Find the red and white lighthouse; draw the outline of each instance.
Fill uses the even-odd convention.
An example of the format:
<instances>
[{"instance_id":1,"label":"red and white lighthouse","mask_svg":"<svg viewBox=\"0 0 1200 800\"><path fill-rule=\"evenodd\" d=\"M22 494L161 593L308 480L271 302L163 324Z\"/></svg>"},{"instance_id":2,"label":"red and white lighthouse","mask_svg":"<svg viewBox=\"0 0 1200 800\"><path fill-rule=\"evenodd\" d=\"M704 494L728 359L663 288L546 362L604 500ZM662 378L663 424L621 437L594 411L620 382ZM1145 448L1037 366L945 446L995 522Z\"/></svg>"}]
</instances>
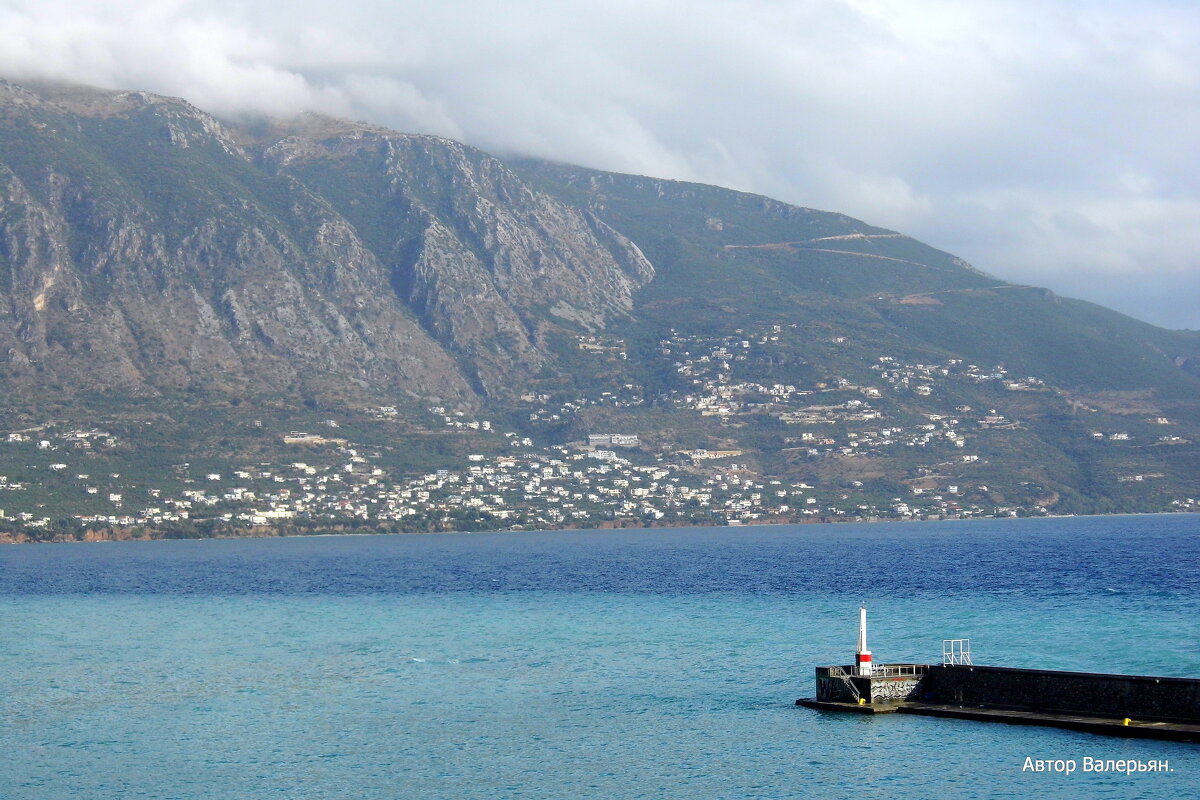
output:
<instances>
[{"instance_id":1,"label":"red and white lighthouse","mask_svg":"<svg viewBox=\"0 0 1200 800\"><path fill-rule=\"evenodd\" d=\"M856 659L857 675L867 677L872 676L872 658L870 650L867 649L867 644L866 609L864 604L860 609L858 644Z\"/></svg>"}]
</instances>

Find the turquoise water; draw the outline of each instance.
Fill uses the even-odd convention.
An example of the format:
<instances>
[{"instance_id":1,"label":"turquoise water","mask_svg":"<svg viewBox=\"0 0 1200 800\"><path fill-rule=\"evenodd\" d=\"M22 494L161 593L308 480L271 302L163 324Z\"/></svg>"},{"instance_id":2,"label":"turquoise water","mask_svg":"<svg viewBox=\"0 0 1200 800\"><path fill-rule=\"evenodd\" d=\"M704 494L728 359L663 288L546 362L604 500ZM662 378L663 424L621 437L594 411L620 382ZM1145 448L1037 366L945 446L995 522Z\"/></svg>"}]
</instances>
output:
<instances>
[{"instance_id":1,"label":"turquoise water","mask_svg":"<svg viewBox=\"0 0 1200 800\"><path fill-rule=\"evenodd\" d=\"M937 661L942 637L970 636L977 663L1200 677L1200 516L1143 517L602 532L345 537L11 547L0 549L0 719L0 798L559 798L1040 797L1060 798L1200 796L1200 744L1114 739L1058 730L892 715L876 718L821 713L793 706L795 698L813 694L812 667L851 660L860 600L871 609L871 645L878 661ZM1170 761L1172 773L1139 775L1022 773L1023 759L1084 757Z\"/></svg>"}]
</instances>

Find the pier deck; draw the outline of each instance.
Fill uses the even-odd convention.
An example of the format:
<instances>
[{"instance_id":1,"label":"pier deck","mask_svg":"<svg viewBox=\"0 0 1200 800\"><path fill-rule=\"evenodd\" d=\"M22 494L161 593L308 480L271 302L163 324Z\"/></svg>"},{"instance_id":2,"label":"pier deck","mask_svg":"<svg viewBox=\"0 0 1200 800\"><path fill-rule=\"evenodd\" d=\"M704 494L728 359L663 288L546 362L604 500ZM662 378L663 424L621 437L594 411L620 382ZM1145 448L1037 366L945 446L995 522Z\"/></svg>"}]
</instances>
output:
<instances>
[{"instance_id":1,"label":"pier deck","mask_svg":"<svg viewBox=\"0 0 1200 800\"><path fill-rule=\"evenodd\" d=\"M1114 736L1200 741L1200 725L1161 721L1131 720L1127 726L1123 719L993 708L972 708L921 702L906 702L893 710L902 713L949 718L1056 727Z\"/></svg>"},{"instance_id":2,"label":"pier deck","mask_svg":"<svg viewBox=\"0 0 1200 800\"><path fill-rule=\"evenodd\" d=\"M893 663L875 664L866 642L866 606L860 606L858 648L854 665L818 666L815 671L816 698L796 700L796 704L819 710L865 714L904 713L949 718L1056 727L1116 736L1200 741L1200 679L984 666L972 664L969 639L943 639L943 664Z\"/></svg>"},{"instance_id":3,"label":"pier deck","mask_svg":"<svg viewBox=\"0 0 1200 800\"><path fill-rule=\"evenodd\" d=\"M902 713L948 718L1056 727L1112 736L1200 741L1200 681L1193 679L1120 675L960 665L892 665L879 665L878 672L868 677L850 674L850 667L817 667L817 698L799 700L796 704L820 710L869 714Z\"/></svg>"},{"instance_id":4,"label":"pier deck","mask_svg":"<svg viewBox=\"0 0 1200 800\"><path fill-rule=\"evenodd\" d=\"M871 714L894 713L900 709L900 704L893 703L861 704L811 699L801 699L796 701L796 705L802 706L819 710Z\"/></svg>"},{"instance_id":5,"label":"pier deck","mask_svg":"<svg viewBox=\"0 0 1200 800\"><path fill-rule=\"evenodd\" d=\"M895 703L861 704L801 699L796 704L819 710L856 713L870 715L877 714L898 713L977 721L999 722L1011 724L1048 726L1114 736L1192 741L1200 741L1200 725L1158 721L1132 720L1126 726L1124 719L980 707L973 708L915 701Z\"/></svg>"}]
</instances>

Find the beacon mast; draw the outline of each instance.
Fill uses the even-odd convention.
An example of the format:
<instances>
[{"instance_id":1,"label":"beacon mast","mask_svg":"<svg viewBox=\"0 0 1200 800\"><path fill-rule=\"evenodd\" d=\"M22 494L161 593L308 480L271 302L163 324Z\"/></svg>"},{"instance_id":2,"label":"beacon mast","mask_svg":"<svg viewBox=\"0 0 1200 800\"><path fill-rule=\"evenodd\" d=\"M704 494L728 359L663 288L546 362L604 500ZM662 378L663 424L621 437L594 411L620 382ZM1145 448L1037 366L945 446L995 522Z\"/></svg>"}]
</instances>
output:
<instances>
[{"instance_id":1,"label":"beacon mast","mask_svg":"<svg viewBox=\"0 0 1200 800\"><path fill-rule=\"evenodd\" d=\"M867 648L867 625L866 620L867 612L864 604L860 608L858 644L856 659L857 675L867 677L872 676L872 659L871 652Z\"/></svg>"}]
</instances>

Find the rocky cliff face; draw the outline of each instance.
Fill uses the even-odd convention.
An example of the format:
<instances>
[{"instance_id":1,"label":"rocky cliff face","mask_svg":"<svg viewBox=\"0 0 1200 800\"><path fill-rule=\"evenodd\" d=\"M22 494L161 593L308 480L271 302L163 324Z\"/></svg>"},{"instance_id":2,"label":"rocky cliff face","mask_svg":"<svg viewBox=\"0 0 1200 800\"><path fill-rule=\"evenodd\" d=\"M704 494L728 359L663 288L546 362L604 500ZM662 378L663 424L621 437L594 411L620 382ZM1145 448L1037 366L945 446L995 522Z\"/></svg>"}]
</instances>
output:
<instances>
[{"instance_id":1,"label":"rocky cliff face","mask_svg":"<svg viewBox=\"0 0 1200 800\"><path fill-rule=\"evenodd\" d=\"M134 92L116 93L50 86L24 88L0 83L0 353L7 385L13 392L107 390L153 393L176 388L247 394L313 391L433 398L471 404L481 395L497 395L555 358L545 341L548 329L596 330L631 310L633 292L653 275L651 265L631 242L586 212L534 191L496 160L456 143L311 117L250 132L227 127L182 101Z\"/></svg>"},{"instance_id":2,"label":"rocky cliff face","mask_svg":"<svg viewBox=\"0 0 1200 800\"><path fill-rule=\"evenodd\" d=\"M653 276L652 266L632 242L589 213L533 190L498 160L450 140L402 134L308 116L281 128L282 137L261 145L261 162L275 174L291 176L318 192L335 180L339 186L328 193L339 211L365 231L390 274L393 288L435 337L460 356L465 369L483 391L493 394L514 377L536 371L549 356L543 339L547 328L557 324L588 331L602 330L610 319L630 313L634 291Z\"/></svg>"}]
</instances>

